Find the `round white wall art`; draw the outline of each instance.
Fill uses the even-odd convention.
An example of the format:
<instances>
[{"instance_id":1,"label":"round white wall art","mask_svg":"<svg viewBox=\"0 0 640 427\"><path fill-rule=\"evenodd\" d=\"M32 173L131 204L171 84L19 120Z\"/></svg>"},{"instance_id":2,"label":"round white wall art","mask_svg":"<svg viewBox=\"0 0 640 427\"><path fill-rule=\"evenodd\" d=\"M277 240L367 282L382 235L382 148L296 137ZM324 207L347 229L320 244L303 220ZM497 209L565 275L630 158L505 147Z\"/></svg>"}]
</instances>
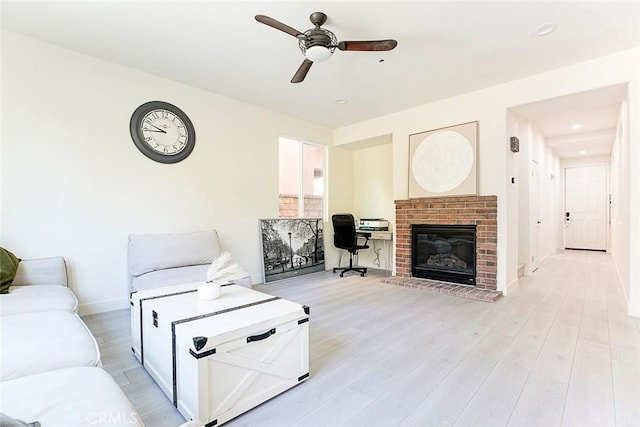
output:
<instances>
[{"instance_id":1,"label":"round white wall art","mask_svg":"<svg viewBox=\"0 0 640 427\"><path fill-rule=\"evenodd\" d=\"M420 143L413 154L411 165L411 172L417 184L425 190L434 193L443 193L454 189L463 183L471 171L474 163L474 152L470 141L460 133L447 130L432 133Z\"/></svg>"}]
</instances>

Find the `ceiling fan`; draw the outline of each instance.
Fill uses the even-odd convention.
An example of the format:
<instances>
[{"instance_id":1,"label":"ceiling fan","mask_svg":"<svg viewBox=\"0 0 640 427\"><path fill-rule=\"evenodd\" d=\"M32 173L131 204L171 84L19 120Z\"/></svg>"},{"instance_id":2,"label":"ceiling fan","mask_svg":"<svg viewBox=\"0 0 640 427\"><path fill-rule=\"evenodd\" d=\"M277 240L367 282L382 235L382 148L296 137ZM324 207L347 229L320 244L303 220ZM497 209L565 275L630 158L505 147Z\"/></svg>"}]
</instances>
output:
<instances>
[{"instance_id":1,"label":"ceiling fan","mask_svg":"<svg viewBox=\"0 0 640 427\"><path fill-rule=\"evenodd\" d=\"M304 80L309 70L314 62L322 62L328 60L336 48L343 51L388 51L394 49L397 45L397 41L389 39L385 40L365 41L338 41L334 33L326 29L320 27L327 21L327 15L321 12L315 12L310 15L310 20L315 27L304 32L299 31L270 17L263 15L256 15L255 19L259 22L279 30L296 37L299 41L299 48L306 57L292 78L291 83L298 83Z\"/></svg>"}]
</instances>

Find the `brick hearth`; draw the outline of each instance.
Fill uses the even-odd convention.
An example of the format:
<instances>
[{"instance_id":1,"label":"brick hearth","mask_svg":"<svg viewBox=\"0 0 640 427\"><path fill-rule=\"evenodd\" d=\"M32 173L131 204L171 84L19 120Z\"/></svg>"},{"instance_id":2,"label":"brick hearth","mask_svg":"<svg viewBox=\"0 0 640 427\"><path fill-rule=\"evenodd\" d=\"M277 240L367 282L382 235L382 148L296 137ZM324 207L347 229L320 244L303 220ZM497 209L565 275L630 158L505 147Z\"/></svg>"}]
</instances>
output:
<instances>
[{"instance_id":1,"label":"brick hearth","mask_svg":"<svg viewBox=\"0 0 640 427\"><path fill-rule=\"evenodd\" d=\"M456 284L448 284L460 288L467 288L458 292L470 297L475 294L470 290L487 291L495 291L497 287L497 196L460 196L396 200L396 236L396 276L391 282L402 282L401 278L409 279L412 287L435 287L432 280L411 277L411 224L420 224L476 225L476 267L477 275L475 288L463 287ZM415 286L423 282L422 286ZM436 281L441 284L445 282Z\"/></svg>"},{"instance_id":2,"label":"brick hearth","mask_svg":"<svg viewBox=\"0 0 640 427\"><path fill-rule=\"evenodd\" d=\"M499 291L483 289L479 289L476 287L428 279L416 278L389 277L382 280L383 283L391 284L406 287L421 289L433 292L462 297L482 301L491 302L495 302L503 295Z\"/></svg>"}]
</instances>

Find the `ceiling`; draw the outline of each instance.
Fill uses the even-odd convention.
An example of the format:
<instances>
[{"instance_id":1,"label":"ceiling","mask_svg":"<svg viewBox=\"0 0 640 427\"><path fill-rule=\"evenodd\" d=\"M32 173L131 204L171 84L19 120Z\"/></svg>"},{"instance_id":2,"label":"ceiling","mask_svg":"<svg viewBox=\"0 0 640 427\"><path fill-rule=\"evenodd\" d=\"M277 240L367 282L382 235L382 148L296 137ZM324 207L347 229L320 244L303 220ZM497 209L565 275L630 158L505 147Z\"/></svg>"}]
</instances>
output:
<instances>
[{"instance_id":1,"label":"ceiling","mask_svg":"<svg viewBox=\"0 0 640 427\"><path fill-rule=\"evenodd\" d=\"M411 1L191 1L142 0L136 1L2 1L1 24L4 28L96 57L326 126L336 128L574 63L640 46L640 2L636 1ZM387 52L336 51L327 62L314 64L303 83L293 84L289 82L304 58L294 37L254 21L255 14L265 14L302 32L310 28L309 14L320 10L329 16L324 26L335 33L339 40L371 40L391 38L398 41L397 49ZM544 37L534 35L535 29L546 23L559 24L556 31Z\"/></svg>"},{"instance_id":2,"label":"ceiling","mask_svg":"<svg viewBox=\"0 0 640 427\"><path fill-rule=\"evenodd\" d=\"M531 120L544 136L546 145L554 150L557 156L562 159L586 156L610 155L615 137L621 110L621 102L626 98L627 88L625 83L555 98L510 108L509 110L519 118Z\"/></svg>"}]
</instances>

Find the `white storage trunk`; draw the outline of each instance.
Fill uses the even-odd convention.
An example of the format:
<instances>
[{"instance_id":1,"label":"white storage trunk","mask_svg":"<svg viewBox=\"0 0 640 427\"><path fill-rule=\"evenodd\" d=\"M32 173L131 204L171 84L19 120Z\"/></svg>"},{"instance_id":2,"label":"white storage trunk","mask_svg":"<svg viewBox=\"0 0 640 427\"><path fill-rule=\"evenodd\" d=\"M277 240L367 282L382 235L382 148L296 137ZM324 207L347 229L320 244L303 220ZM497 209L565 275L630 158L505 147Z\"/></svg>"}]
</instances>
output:
<instances>
[{"instance_id":1,"label":"white storage trunk","mask_svg":"<svg viewBox=\"0 0 640 427\"><path fill-rule=\"evenodd\" d=\"M141 359L145 368L186 419L200 420L208 426L219 425L237 416L306 379L309 375L308 340L309 311L307 307L236 285L222 287L221 297L212 301L199 301L196 292L187 290L167 296L156 296L138 299L137 304L141 314Z\"/></svg>"},{"instance_id":2,"label":"white storage trunk","mask_svg":"<svg viewBox=\"0 0 640 427\"><path fill-rule=\"evenodd\" d=\"M131 349L138 361L143 363L142 344L142 323L141 321L142 317L141 302L150 299L167 297L176 294L195 292L197 291L197 287L204 282L201 281L182 284L137 291L130 294L130 311L131 333Z\"/></svg>"}]
</instances>

